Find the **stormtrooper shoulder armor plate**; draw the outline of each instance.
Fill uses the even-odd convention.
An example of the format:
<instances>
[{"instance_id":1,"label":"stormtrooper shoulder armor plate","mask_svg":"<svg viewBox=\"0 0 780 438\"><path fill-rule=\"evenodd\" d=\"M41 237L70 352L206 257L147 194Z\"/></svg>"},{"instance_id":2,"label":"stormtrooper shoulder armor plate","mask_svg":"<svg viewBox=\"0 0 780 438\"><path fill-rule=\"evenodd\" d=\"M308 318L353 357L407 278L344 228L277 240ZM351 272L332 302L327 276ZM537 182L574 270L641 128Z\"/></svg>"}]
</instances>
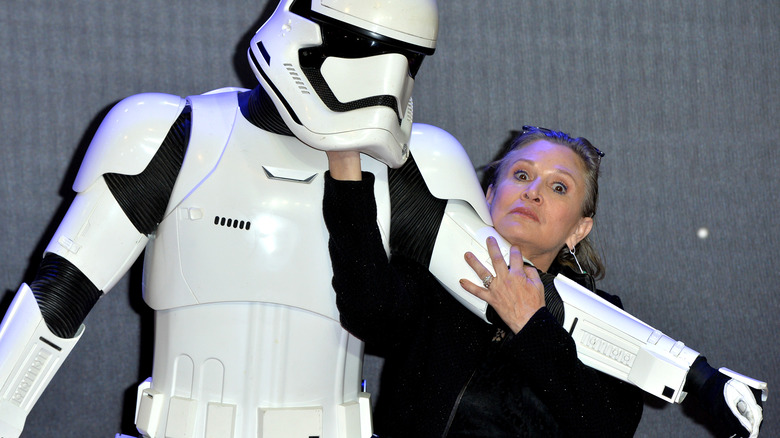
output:
<instances>
[{"instance_id":1,"label":"stormtrooper shoulder armor plate","mask_svg":"<svg viewBox=\"0 0 780 438\"><path fill-rule=\"evenodd\" d=\"M464 148L456 138L443 129L426 124L414 123L410 144L411 152L427 186L433 196L440 199L450 200L455 199L464 201L472 207L486 224L493 225L485 200L485 195L481 190L479 181L474 171L474 167Z\"/></svg>"},{"instance_id":2,"label":"stormtrooper shoulder armor plate","mask_svg":"<svg viewBox=\"0 0 780 438\"><path fill-rule=\"evenodd\" d=\"M72 188L77 192L83 192L102 175L108 173L118 173L132 175L142 172L152 158L185 105L185 100L178 96L158 93L145 93L128 97L116 104L109 112L100 125L90 145Z\"/></svg>"}]
</instances>

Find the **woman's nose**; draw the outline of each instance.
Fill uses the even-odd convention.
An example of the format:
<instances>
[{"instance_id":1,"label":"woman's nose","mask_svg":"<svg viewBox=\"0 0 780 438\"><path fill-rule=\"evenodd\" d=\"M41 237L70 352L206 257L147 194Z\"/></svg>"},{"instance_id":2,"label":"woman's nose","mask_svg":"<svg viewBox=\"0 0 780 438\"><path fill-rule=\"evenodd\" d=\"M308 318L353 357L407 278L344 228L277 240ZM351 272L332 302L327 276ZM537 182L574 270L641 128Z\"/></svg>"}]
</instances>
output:
<instances>
[{"instance_id":1,"label":"woman's nose","mask_svg":"<svg viewBox=\"0 0 780 438\"><path fill-rule=\"evenodd\" d=\"M539 180L532 182L526 186L526 190L523 193L523 197L528 200L534 202L540 203L542 200L539 189Z\"/></svg>"}]
</instances>

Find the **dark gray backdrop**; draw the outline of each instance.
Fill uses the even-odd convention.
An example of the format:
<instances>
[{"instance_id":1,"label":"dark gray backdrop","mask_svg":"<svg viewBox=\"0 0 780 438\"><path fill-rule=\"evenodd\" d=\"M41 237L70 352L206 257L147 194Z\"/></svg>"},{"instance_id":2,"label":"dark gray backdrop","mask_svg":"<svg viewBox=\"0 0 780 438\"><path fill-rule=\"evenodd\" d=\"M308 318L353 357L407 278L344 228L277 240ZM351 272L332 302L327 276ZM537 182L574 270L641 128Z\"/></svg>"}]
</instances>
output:
<instances>
[{"instance_id":1,"label":"dark gray backdrop","mask_svg":"<svg viewBox=\"0 0 780 438\"><path fill-rule=\"evenodd\" d=\"M707 355L711 362L769 381L774 390L780 381L780 349L776 343L780 306L777 260L779 253L777 120L780 113L778 62L780 1L702 1L664 0L634 3L602 0L530 1L441 0L440 37L436 55L425 61L415 88L415 121L437 125L457 136L476 165L486 164L511 134L523 124L536 124L587 137L605 152L595 239L609 267L602 288L620 295L630 312ZM150 91L189 95L224 86L255 86L244 57L248 41L269 7L266 1L150 1L138 2L11 0L0 5L0 73L2 100L0 111L0 228L0 296L4 310L20 282L30 280L46 244L69 198L75 170L98 123L113 103L128 95ZM98 305L86 321L87 332L28 419L25 437L60 436L112 437L115 432L131 433L135 385L149 375L151 319L140 298L140 264ZM637 436L711 436L693 412L649 398ZM762 437L780 434L780 401L770 395ZM367 370L371 389L380 361L369 356ZM707 238L699 238L699 229L709 230Z\"/></svg>"}]
</instances>

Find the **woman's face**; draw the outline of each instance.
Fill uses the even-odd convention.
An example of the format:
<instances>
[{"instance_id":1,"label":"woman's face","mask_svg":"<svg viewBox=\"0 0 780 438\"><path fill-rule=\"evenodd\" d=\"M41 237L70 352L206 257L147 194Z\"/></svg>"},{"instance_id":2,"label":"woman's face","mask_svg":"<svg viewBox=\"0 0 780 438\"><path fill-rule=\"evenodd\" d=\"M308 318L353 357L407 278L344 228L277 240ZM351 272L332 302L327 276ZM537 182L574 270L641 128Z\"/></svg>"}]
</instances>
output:
<instances>
[{"instance_id":1,"label":"woman's face","mask_svg":"<svg viewBox=\"0 0 780 438\"><path fill-rule=\"evenodd\" d=\"M503 160L504 168L496 183L488 188L487 199L495 229L511 244L519 246L523 256L544 271L548 269L562 247L572 248L589 233L593 222L592 218L582 216L582 207L586 191L584 163L575 152L566 147L540 139L508 154Z\"/></svg>"}]
</instances>

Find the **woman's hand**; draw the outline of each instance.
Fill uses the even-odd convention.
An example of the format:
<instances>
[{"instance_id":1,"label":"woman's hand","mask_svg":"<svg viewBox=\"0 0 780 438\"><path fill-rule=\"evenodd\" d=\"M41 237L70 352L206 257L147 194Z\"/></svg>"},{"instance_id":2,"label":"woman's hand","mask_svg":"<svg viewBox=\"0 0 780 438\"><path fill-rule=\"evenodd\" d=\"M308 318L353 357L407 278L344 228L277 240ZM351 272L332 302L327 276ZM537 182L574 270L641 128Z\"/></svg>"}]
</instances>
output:
<instances>
[{"instance_id":1,"label":"woman's hand","mask_svg":"<svg viewBox=\"0 0 780 438\"><path fill-rule=\"evenodd\" d=\"M464 289L491 305L501 318L515 334L519 332L536 312L545 305L543 285L536 268L524 265L522 255L519 248L513 245L510 250L510 267L507 266L495 238L489 237L486 243L491 258L491 262L496 273L495 278L489 271L470 251L465 254L465 259L478 276L484 280L486 287L479 286L464 278L460 282Z\"/></svg>"},{"instance_id":2,"label":"woman's hand","mask_svg":"<svg viewBox=\"0 0 780 438\"><path fill-rule=\"evenodd\" d=\"M329 164L329 169L331 177L336 180L341 180L360 181L362 178L360 156L359 151L326 151Z\"/></svg>"}]
</instances>

